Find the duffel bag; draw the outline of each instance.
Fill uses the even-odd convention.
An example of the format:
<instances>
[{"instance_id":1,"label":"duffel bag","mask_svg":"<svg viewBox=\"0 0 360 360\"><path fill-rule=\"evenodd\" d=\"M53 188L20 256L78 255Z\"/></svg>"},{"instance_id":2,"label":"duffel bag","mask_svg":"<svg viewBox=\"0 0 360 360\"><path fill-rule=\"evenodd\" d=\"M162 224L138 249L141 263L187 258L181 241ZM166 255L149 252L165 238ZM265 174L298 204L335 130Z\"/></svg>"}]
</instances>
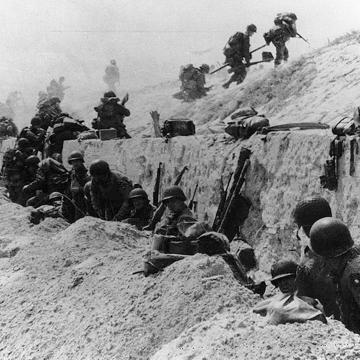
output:
<instances>
[{"instance_id":1,"label":"duffel bag","mask_svg":"<svg viewBox=\"0 0 360 360\"><path fill-rule=\"evenodd\" d=\"M195 133L195 126L192 120L188 119L170 119L165 121L161 130L163 136L171 137L180 136L187 136L194 135Z\"/></svg>"}]
</instances>

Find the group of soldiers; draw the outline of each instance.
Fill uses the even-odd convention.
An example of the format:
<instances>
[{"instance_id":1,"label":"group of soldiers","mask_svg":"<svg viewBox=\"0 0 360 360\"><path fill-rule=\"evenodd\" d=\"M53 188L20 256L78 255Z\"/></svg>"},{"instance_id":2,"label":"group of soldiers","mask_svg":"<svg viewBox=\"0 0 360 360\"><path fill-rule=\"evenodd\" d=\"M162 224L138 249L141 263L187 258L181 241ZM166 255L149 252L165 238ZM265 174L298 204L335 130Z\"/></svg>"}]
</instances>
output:
<instances>
[{"instance_id":1,"label":"group of soldiers","mask_svg":"<svg viewBox=\"0 0 360 360\"><path fill-rule=\"evenodd\" d=\"M298 36L296 25L297 16L293 13L278 13L274 20L274 27L263 35L266 44L255 50L250 51L250 39L257 31L257 27L253 24L248 25L245 32L238 32L231 36L223 50L225 61L222 67L212 72L213 73L227 66L229 67L228 72L232 74L229 80L222 85L225 89L229 88L230 84L234 82L238 84L242 83L246 76L248 66L262 62L268 62L273 60L271 53L263 52L263 60L251 64L252 53L272 43L275 47L276 51L276 55L274 63L275 67L288 60L289 54L286 44L292 37ZM192 101L205 96L212 87L205 87L205 74L209 73L209 66L204 64L199 68L194 67L191 63L181 68L179 78L181 82L181 92L174 94L174 97L186 101Z\"/></svg>"}]
</instances>

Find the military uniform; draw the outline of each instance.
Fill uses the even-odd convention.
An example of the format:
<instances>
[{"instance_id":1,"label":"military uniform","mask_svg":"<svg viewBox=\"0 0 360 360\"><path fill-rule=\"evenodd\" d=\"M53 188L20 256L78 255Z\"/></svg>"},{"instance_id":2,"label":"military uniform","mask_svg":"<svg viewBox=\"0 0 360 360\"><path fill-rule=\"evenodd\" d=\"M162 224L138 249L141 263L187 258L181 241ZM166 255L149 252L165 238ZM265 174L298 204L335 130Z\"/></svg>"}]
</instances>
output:
<instances>
[{"instance_id":1,"label":"military uniform","mask_svg":"<svg viewBox=\"0 0 360 360\"><path fill-rule=\"evenodd\" d=\"M30 126L31 127L26 127L21 131L20 136L20 137L28 139L30 143L30 146L38 151L42 152L44 147L45 138L46 132L45 130L41 128L37 128Z\"/></svg>"},{"instance_id":2,"label":"military uniform","mask_svg":"<svg viewBox=\"0 0 360 360\"><path fill-rule=\"evenodd\" d=\"M93 109L99 114L97 118L93 123L93 128L98 130L103 129L108 129L112 128L116 129L117 133L117 137L122 138L131 138L127 131L125 126L123 122L124 117L130 116L130 111L123 105L118 103L119 99L115 94L110 92L109 96L104 96L101 100L101 104Z\"/></svg>"},{"instance_id":3,"label":"military uniform","mask_svg":"<svg viewBox=\"0 0 360 360\"><path fill-rule=\"evenodd\" d=\"M224 50L225 59L225 63L230 66L229 73L233 73L229 81L224 84L223 87L228 88L233 81L239 84L243 82L245 78L247 73L246 68L246 64L249 64L251 59L250 48L250 36L241 32L236 32L229 40ZM243 61L243 60L245 60L245 65Z\"/></svg>"},{"instance_id":4,"label":"military uniform","mask_svg":"<svg viewBox=\"0 0 360 360\"><path fill-rule=\"evenodd\" d=\"M69 173L62 164L55 160L51 158L46 159L41 161L34 181L24 187L23 191L27 194L32 194L38 190L42 190L44 193L49 194L53 192L65 193L68 187L69 183Z\"/></svg>"},{"instance_id":5,"label":"military uniform","mask_svg":"<svg viewBox=\"0 0 360 360\"><path fill-rule=\"evenodd\" d=\"M132 184L129 179L117 173L110 172L110 181L107 185L96 183L92 178L90 191L91 195L91 202L94 209L98 216L102 219L112 221L116 220L120 221L128 217L129 213L128 195L132 188Z\"/></svg>"},{"instance_id":6,"label":"military uniform","mask_svg":"<svg viewBox=\"0 0 360 360\"><path fill-rule=\"evenodd\" d=\"M331 272L324 259L312 252L309 247L305 248L303 257L298 267L296 277L296 283L298 290L298 295L310 297L319 300L323 306L325 315L329 316L333 315L335 319L340 320L340 313L338 305L336 301L337 288L330 274Z\"/></svg>"},{"instance_id":7,"label":"military uniform","mask_svg":"<svg viewBox=\"0 0 360 360\"><path fill-rule=\"evenodd\" d=\"M139 210L133 209L130 211L130 215L126 220L125 218L124 222L134 225L140 230L144 227L148 225L149 225L150 222L156 209L156 208L149 203L141 209Z\"/></svg>"},{"instance_id":8,"label":"military uniform","mask_svg":"<svg viewBox=\"0 0 360 360\"><path fill-rule=\"evenodd\" d=\"M70 170L70 184L68 190L66 194L72 200L70 203L69 199L63 199L62 213L65 218L71 223L83 217L87 214L87 206L85 198L84 189L86 182L90 181L90 177L85 166L83 166L76 170Z\"/></svg>"},{"instance_id":9,"label":"military uniform","mask_svg":"<svg viewBox=\"0 0 360 360\"><path fill-rule=\"evenodd\" d=\"M195 68L191 63L183 68L180 73L179 78L181 82L181 93L182 99L186 101L190 101L196 99L206 96L207 92L209 89L205 87L206 80L205 75L209 70L209 65L204 64L199 68Z\"/></svg>"},{"instance_id":10,"label":"military uniform","mask_svg":"<svg viewBox=\"0 0 360 360\"><path fill-rule=\"evenodd\" d=\"M279 65L283 61L287 61L289 56L288 50L286 46L286 42L292 37L296 37L297 33L295 22L297 18L296 18L295 14L288 13L290 14L278 14L277 18L274 20L275 26L263 35L265 40L268 45L272 42L276 49L275 66Z\"/></svg>"}]
</instances>

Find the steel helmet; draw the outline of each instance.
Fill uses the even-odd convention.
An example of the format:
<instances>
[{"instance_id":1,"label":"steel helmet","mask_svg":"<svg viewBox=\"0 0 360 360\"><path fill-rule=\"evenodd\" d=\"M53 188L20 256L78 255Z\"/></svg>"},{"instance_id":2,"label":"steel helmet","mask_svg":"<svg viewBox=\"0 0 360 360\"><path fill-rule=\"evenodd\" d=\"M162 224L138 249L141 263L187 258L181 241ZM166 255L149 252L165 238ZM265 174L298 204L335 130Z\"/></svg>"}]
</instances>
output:
<instances>
[{"instance_id":1,"label":"steel helmet","mask_svg":"<svg viewBox=\"0 0 360 360\"><path fill-rule=\"evenodd\" d=\"M345 253L351 249L354 243L348 228L341 220L330 217L325 217L315 222L310 231L310 242L312 250L317 254L324 257L331 258L337 257Z\"/></svg>"},{"instance_id":2,"label":"steel helmet","mask_svg":"<svg viewBox=\"0 0 360 360\"><path fill-rule=\"evenodd\" d=\"M84 162L84 158L82 154L80 154L82 153L78 151L75 151L71 152L71 153L68 158L68 163L70 164L73 162L71 161L78 160L82 160L80 161Z\"/></svg>"},{"instance_id":3,"label":"steel helmet","mask_svg":"<svg viewBox=\"0 0 360 360\"><path fill-rule=\"evenodd\" d=\"M247 26L247 31L256 32L257 32L257 27L253 24L251 24Z\"/></svg>"},{"instance_id":4,"label":"steel helmet","mask_svg":"<svg viewBox=\"0 0 360 360\"><path fill-rule=\"evenodd\" d=\"M106 161L102 160L96 160L92 162L89 169L90 173L91 176L98 175L106 174L110 172L109 164Z\"/></svg>"},{"instance_id":5,"label":"steel helmet","mask_svg":"<svg viewBox=\"0 0 360 360\"><path fill-rule=\"evenodd\" d=\"M134 188L129 194L129 199L132 200L130 199L140 198L144 199L148 201L149 200L148 197L147 193L141 188Z\"/></svg>"},{"instance_id":6,"label":"steel helmet","mask_svg":"<svg viewBox=\"0 0 360 360\"><path fill-rule=\"evenodd\" d=\"M37 118L36 116L32 118L31 121L31 125L34 126L40 126L42 124L42 120L38 117Z\"/></svg>"},{"instance_id":7,"label":"steel helmet","mask_svg":"<svg viewBox=\"0 0 360 360\"><path fill-rule=\"evenodd\" d=\"M23 148L30 147L30 141L28 139L24 138L20 138L17 143L19 148Z\"/></svg>"},{"instance_id":8,"label":"steel helmet","mask_svg":"<svg viewBox=\"0 0 360 360\"><path fill-rule=\"evenodd\" d=\"M25 161L25 164L28 166L37 166L39 164L40 160L37 156L33 155L32 155L28 157L27 157Z\"/></svg>"},{"instance_id":9,"label":"steel helmet","mask_svg":"<svg viewBox=\"0 0 360 360\"><path fill-rule=\"evenodd\" d=\"M318 220L325 217L331 217L332 215L331 209L329 204L327 200L321 197L317 196L312 196L314 197L309 197L301 201L297 204L293 213L294 218L296 223L299 227L303 227L304 232L308 237L311 228L314 223Z\"/></svg>"},{"instance_id":10,"label":"steel helmet","mask_svg":"<svg viewBox=\"0 0 360 360\"><path fill-rule=\"evenodd\" d=\"M49 201L62 199L63 195L61 193L57 192L52 192L49 196Z\"/></svg>"},{"instance_id":11,"label":"steel helmet","mask_svg":"<svg viewBox=\"0 0 360 360\"><path fill-rule=\"evenodd\" d=\"M164 191L162 201L164 201L169 200L175 198L185 202L186 198L186 197L182 189L178 186L173 186L166 188Z\"/></svg>"},{"instance_id":12,"label":"steel helmet","mask_svg":"<svg viewBox=\"0 0 360 360\"><path fill-rule=\"evenodd\" d=\"M116 65L116 61L117 60L113 59L109 62L113 65Z\"/></svg>"},{"instance_id":13,"label":"steel helmet","mask_svg":"<svg viewBox=\"0 0 360 360\"><path fill-rule=\"evenodd\" d=\"M103 97L106 98L111 98L116 97L116 95L114 91L109 91L105 92Z\"/></svg>"},{"instance_id":14,"label":"steel helmet","mask_svg":"<svg viewBox=\"0 0 360 360\"><path fill-rule=\"evenodd\" d=\"M203 64L200 66L200 70L206 73L208 73L210 70L210 68L208 64Z\"/></svg>"},{"instance_id":15,"label":"steel helmet","mask_svg":"<svg viewBox=\"0 0 360 360\"><path fill-rule=\"evenodd\" d=\"M272 279L269 281L275 281L284 278L294 276L295 278L297 269L298 266L296 262L289 260L283 260L272 265L271 269L271 273Z\"/></svg>"}]
</instances>

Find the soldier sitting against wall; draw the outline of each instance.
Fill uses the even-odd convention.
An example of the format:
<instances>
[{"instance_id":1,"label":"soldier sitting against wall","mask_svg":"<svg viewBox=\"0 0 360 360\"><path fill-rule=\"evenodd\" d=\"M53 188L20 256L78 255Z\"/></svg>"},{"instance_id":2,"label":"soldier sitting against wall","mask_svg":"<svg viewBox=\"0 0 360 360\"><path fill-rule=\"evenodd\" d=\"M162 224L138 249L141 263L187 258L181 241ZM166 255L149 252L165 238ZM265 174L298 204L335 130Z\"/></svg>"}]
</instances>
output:
<instances>
[{"instance_id":1,"label":"soldier sitting against wall","mask_svg":"<svg viewBox=\"0 0 360 360\"><path fill-rule=\"evenodd\" d=\"M129 194L130 216L126 219L122 221L136 226L140 230L149 224L153 216L155 209L155 207L151 205L147 193L141 188L134 188Z\"/></svg>"},{"instance_id":2,"label":"soldier sitting against wall","mask_svg":"<svg viewBox=\"0 0 360 360\"><path fill-rule=\"evenodd\" d=\"M191 249L191 244L186 240L182 234L192 225L197 221L185 202L187 197L179 186L172 186L164 190L162 201L165 205L168 211L168 212L164 219L160 222L155 230L155 234L152 249L155 250L166 253L187 254L189 255L194 253L193 249Z\"/></svg>"},{"instance_id":3,"label":"soldier sitting against wall","mask_svg":"<svg viewBox=\"0 0 360 360\"><path fill-rule=\"evenodd\" d=\"M91 183L90 190L92 206L99 218L110 221L120 221L126 219L129 215L129 209L128 198L129 194L132 189L132 184L130 180L124 176L111 171L108 163L103 160L95 160L90 166Z\"/></svg>"}]
</instances>

